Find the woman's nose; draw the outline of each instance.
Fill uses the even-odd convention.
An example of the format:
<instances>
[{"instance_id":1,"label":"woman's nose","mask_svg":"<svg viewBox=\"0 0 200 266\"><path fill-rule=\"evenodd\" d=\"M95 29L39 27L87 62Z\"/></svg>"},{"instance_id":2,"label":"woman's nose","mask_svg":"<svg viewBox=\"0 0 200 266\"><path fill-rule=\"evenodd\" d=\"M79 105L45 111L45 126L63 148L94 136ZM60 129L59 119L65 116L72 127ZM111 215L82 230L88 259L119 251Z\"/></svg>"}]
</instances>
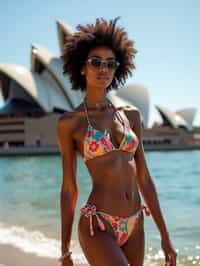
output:
<instances>
[{"instance_id":1,"label":"woman's nose","mask_svg":"<svg viewBox=\"0 0 200 266\"><path fill-rule=\"evenodd\" d=\"M100 72L106 73L107 71L108 73L108 68L106 64L107 63L103 63L100 67Z\"/></svg>"}]
</instances>

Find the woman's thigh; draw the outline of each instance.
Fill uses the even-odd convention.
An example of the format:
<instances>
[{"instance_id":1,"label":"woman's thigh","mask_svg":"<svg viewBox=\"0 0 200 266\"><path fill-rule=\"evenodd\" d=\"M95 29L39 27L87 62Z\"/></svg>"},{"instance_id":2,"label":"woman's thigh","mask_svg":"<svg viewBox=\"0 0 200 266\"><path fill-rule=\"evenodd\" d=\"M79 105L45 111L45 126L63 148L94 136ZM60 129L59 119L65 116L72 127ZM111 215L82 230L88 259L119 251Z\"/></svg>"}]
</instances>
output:
<instances>
[{"instance_id":1,"label":"woman's thigh","mask_svg":"<svg viewBox=\"0 0 200 266\"><path fill-rule=\"evenodd\" d=\"M97 224L96 224L93 219L93 223L94 235L92 236L90 235L89 226L89 219L86 218L81 216L78 228L79 241L85 256L87 259L90 265L95 266L103 266L101 265L110 266L127 266L128 264L127 260L122 251L111 234L110 234L108 230L104 231L100 231L98 227L97 229Z\"/></svg>"},{"instance_id":2,"label":"woman's thigh","mask_svg":"<svg viewBox=\"0 0 200 266\"><path fill-rule=\"evenodd\" d=\"M140 225L140 226L134 229L131 235L127 241L122 247L122 249L127 259L130 266L142 266L144 262L144 258L145 242L145 236L144 229L143 225Z\"/></svg>"}]
</instances>

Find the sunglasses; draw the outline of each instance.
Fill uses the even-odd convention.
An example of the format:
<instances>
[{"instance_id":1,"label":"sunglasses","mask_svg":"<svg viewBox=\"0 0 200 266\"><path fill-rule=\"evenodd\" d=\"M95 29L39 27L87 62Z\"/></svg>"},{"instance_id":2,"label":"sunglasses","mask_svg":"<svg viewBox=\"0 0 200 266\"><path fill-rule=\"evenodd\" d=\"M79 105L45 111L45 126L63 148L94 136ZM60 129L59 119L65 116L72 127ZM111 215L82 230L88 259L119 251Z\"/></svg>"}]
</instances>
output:
<instances>
[{"instance_id":1,"label":"sunglasses","mask_svg":"<svg viewBox=\"0 0 200 266\"><path fill-rule=\"evenodd\" d=\"M92 66L96 68L101 68L99 67L105 66L110 70L116 70L117 68L120 64L119 62L114 59L103 60L97 57L91 57L87 59L87 62Z\"/></svg>"}]
</instances>

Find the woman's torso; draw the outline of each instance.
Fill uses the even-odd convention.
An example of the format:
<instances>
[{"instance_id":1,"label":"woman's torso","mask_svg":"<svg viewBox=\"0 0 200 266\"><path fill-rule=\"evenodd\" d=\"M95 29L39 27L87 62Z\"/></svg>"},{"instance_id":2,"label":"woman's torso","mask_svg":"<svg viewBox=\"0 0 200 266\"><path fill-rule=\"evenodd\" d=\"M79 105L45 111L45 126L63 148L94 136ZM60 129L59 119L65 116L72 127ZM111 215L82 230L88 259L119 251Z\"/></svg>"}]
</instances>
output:
<instances>
[{"instance_id":1,"label":"woman's torso","mask_svg":"<svg viewBox=\"0 0 200 266\"><path fill-rule=\"evenodd\" d=\"M131 134L136 141L134 132L129 132L130 127L128 119L123 110L113 110L113 109L102 111L85 111L84 106L80 105L74 113L74 117L75 121L74 125L73 137L78 151L84 160L87 157L88 145L93 145L94 135L87 139L88 134L88 130L92 130L90 126L94 129L94 133L99 136L98 145L101 145L100 140L102 140L104 130L105 128L110 135L107 141L111 143L114 149L106 150L104 146L105 152L102 153L102 147L98 147L101 151L99 154L95 153L95 149L93 149L89 159L85 160L85 162L92 180L92 189L87 201L89 203L96 204L97 209L112 214L110 215L128 216L136 212L139 208L141 203L136 181L137 170L134 155L137 146L130 151L126 151L127 145L121 142L124 140L124 134L126 134L127 138L131 140ZM114 117L117 119L113 120L113 115L115 111ZM127 126L127 131L125 130L125 126ZM123 147L119 148L122 143Z\"/></svg>"}]
</instances>

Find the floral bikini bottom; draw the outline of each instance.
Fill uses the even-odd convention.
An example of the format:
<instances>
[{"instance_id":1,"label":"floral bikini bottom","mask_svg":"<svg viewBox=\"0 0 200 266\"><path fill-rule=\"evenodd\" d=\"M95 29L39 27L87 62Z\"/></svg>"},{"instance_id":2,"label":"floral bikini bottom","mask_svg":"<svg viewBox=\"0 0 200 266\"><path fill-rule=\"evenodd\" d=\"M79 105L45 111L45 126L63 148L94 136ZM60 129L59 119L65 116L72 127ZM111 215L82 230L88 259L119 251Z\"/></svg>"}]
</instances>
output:
<instances>
[{"instance_id":1,"label":"floral bikini bottom","mask_svg":"<svg viewBox=\"0 0 200 266\"><path fill-rule=\"evenodd\" d=\"M85 204L80 210L82 215L90 219L90 235L93 236L94 234L92 222L92 217L95 216L97 220L98 224L98 228L99 227L101 231L105 231L105 226L101 219L102 216L111 226L112 227L116 237L117 245L122 246L127 241L133 230L135 223L139 218L141 216L143 209L145 214L145 215L149 216L150 215L150 211L149 210L145 205L141 205L141 208L133 215L126 217L117 216L113 216L104 212L96 210L96 206L92 204Z\"/></svg>"}]
</instances>

